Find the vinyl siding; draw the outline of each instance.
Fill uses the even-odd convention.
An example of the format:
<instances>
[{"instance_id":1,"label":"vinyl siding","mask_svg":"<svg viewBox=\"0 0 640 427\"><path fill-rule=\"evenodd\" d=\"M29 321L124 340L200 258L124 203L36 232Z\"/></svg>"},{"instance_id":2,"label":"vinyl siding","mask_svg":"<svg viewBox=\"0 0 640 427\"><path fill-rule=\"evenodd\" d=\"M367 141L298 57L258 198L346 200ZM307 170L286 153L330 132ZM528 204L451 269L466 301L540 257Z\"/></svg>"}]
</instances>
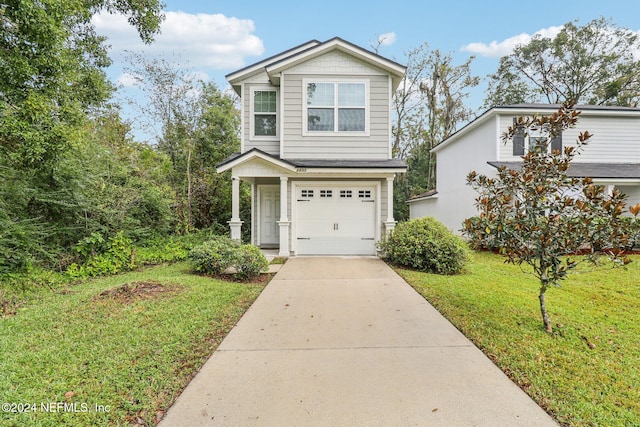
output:
<instances>
[{"instance_id":1,"label":"vinyl siding","mask_svg":"<svg viewBox=\"0 0 640 427\"><path fill-rule=\"evenodd\" d=\"M617 163L640 162L640 117L618 117L599 115L587 115L583 113L575 128L566 130L563 134L563 146L576 145L579 133L586 131L593 135L580 155L576 156L574 162L608 162ZM505 145L500 141L500 156L498 160L505 161L512 161L519 160L518 156L512 156L512 142L508 141ZM513 116L501 115L500 120L500 135L505 132L512 123Z\"/></svg>"},{"instance_id":2,"label":"vinyl siding","mask_svg":"<svg viewBox=\"0 0 640 427\"><path fill-rule=\"evenodd\" d=\"M244 83L245 92L242 97L242 110L244 127L242 131L244 142L244 150L245 152L255 148L259 149L269 154L278 156L280 153L280 140L269 140L252 137L253 130L251 128L252 123L251 118L251 113L252 91L259 87L264 88L270 85L265 72L264 73ZM271 86L274 90L278 88ZM277 119L279 124L279 113Z\"/></svg>"},{"instance_id":3,"label":"vinyl siding","mask_svg":"<svg viewBox=\"0 0 640 427\"><path fill-rule=\"evenodd\" d=\"M284 140L284 149L283 158L342 159L389 159L390 131L389 125L390 119L389 102L391 95L389 91L389 76L377 69L340 52L331 52L313 59L287 71L283 78L282 92L284 99L284 128L282 132ZM333 135L305 135L303 127L304 105L303 80L314 80L312 79L339 81L367 81L369 89L369 108L368 113L369 135L351 135L337 132Z\"/></svg>"},{"instance_id":4,"label":"vinyl siding","mask_svg":"<svg viewBox=\"0 0 640 427\"><path fill-rule=\"evenodd\" d=\"M438 197L414 202L411 205L411 218L426 216L433 216L455 233L459 235L464 219L478 214L474 202L477 193L466 183L466 178L469 172L473 170L480 174L495 176L495 169L486 163L496 157L495 130L495 120L487 120L476 128L474 132L461 136L459 140L437 152L437 183Z\"/></svg>"}]
</instances>

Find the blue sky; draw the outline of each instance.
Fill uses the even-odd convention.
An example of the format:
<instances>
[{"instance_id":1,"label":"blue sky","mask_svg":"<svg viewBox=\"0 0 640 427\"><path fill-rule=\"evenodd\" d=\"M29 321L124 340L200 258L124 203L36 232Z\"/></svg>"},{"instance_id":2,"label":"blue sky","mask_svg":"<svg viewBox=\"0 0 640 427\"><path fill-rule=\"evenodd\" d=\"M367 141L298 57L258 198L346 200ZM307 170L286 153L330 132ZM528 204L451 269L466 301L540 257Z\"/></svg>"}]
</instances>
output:
<instances>
[{"instance_id":1,"label":"blue sky","mask_svg":"<svg viewBox=\"0 0 640 427\"><path fill-rule=\"evenodd\" d=\"M526 42L531 35L543 31L553 34L564 23L578 19L581 25L601 16L612 19L617 25L640 32L640 2L636 0L576 0L527 2L523 1L444 1L370 0L366 2L327 0L320 2L234 0L165 0L167 16L162 28L162 33L151 46L144 46L122 18L102 14L93 19L99 32L108 37L114 63L107 72L111 80L125 84L125 94L127 81L123 73L125 49L182 61L204 78L216 82L221 89L228 86L224 75L311 39L323 41L337 36L368 49L379 35L387 34L388 44L380 47L379 54L403 63L406 52L426 42L433 49L452 54L459 64L473 54L476 58L471 65L473 73L483 78L496 70L500 56L508 54L516 43ZM469 98L469 106L474 109L480 108L484 97L484 82Z\"/></svg>"}]
</instances>

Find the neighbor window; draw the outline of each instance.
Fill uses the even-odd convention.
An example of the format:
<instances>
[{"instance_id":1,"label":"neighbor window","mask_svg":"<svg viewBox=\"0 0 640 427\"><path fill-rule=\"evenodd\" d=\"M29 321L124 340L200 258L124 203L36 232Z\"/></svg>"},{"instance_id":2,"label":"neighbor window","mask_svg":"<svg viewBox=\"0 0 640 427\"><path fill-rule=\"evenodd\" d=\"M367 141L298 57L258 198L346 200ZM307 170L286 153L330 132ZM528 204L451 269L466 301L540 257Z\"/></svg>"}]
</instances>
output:
<instances>
[{"instance_id":1,"label":"neighbor window","mask_svg":"<svg viewBox=\"0 0 640 427\"><path fill-rule=\"evenodd\" d=\"M360 82L306 82L306 107L307 131L312 132L365 132L367 119L366 83Z\"/></svg>"},{"instance_id":2,"label":"neighbor window","mask_svg":"<svg viewBox=\"0 0 640 427\"><path fill-rule=\"evenodd\" d=\"M273 137L277 136L277 92L274 90L255 90L253 93L253 113L253 135L259 137Z\"/></svg>"},{"instance_id":3,"label":"neighbor window","mask_svg":"<svg viewBox=\"0 0 640 427\"><path fill-rule=\"evenodd\" d=\"M540 127L525 129L523 125L518 125L515 130L512 140L513 144L513 156L523 156L525 153L525 147L528 152L533 152L562 151L562 133L548 142L549 134L548 129ZM516 119L514 119L514 126L516 126Z\"/></svg>"}]
</instances>

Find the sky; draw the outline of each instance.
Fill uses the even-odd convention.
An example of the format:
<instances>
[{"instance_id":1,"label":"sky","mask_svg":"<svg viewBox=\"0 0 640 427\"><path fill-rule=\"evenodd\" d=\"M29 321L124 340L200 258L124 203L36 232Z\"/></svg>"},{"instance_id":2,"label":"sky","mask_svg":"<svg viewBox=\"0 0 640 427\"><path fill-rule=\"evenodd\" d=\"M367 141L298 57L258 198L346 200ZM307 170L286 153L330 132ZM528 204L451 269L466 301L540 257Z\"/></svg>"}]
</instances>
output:
<instances>
[{"instance_id":1,"label":"sky","mask_svg":"<svg viewBox=\"0 0 640 427\"><path fill-rule=\"evenodd\" d=\"M123 17L103 13L94 17L93 21L99 34L107 37L113 64L107 71L108 77L119 86L119 96L141 97L130 86L131 80L124 72L127 62L126 50L179 62L205 80L215 82L222 90L229 87L224 75L310 40L325 41L337 36L369 50L381 35L385 41L379 48L379 54L404 64L407 52L423 44L453 56L455 65L462 64L471 56L475 57L471 64L472 73L482 78L482 83L469 94L468 107L480 111L484 99L486 84L485 77L497 70L500 57L509 54L518 43L526 43L535 33L553 36L568 22L577 20L580 26L600 17L610 19L617 25L640 33L640 2L636 0L539 0L534 2L493 0L486 1L376 0L361 1L327 0L320 2L305 1L207 0L166 0L166 18L154 43L145 46ZM126 106L122 114L135 125L136 113ZM137 139L153 138L133 129Z\"/></svg>"}]
</instances>

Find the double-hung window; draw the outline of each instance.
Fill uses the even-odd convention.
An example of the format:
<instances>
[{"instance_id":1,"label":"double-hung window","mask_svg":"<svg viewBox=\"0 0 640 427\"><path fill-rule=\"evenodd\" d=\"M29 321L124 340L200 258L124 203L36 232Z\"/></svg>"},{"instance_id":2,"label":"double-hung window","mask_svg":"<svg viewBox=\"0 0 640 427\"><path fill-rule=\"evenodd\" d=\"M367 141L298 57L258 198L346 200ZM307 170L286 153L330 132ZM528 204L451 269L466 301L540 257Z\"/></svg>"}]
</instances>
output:
<instances>
[{"instance_id":1,"label":"double-hung window","mask_svg":"<svg viewBox=\"0 0 640 427\"><path fill-rule=\"evenodd\" d=\"M262 138L266 138L277 137L278 126L277 119L277 91L272 89L268 90L252 90L251 121L252 119L252 136Z\"/></svg>"},{"instance_id":2,"label":"double-hung window","mask_svg":"<svg viewBox=\"0 0 640 427\"><path fill-rule=\"evenodd\" d=\"M368 127L368 99L367 94L368 86L366 82L347 81L347 82L306 81L304 85L306 90L306 133L321 132L366 132Z\"/></svg>"},{"instance_id":3,"label":"double-hung window","mask_svg":"<svg viewBox=\"0 0 640 427\"><path fill-rule=\"evenodd\" d=\"M518 126L513 136L513 156L523 156L526 150L528 152L543 152L562 151L562 134L557 135L556 137L550 140L549 128L543 127L533 127L526 129L522 126ZM514 126L516 122L514 118Z\"/></svg>"}]
</instances>

